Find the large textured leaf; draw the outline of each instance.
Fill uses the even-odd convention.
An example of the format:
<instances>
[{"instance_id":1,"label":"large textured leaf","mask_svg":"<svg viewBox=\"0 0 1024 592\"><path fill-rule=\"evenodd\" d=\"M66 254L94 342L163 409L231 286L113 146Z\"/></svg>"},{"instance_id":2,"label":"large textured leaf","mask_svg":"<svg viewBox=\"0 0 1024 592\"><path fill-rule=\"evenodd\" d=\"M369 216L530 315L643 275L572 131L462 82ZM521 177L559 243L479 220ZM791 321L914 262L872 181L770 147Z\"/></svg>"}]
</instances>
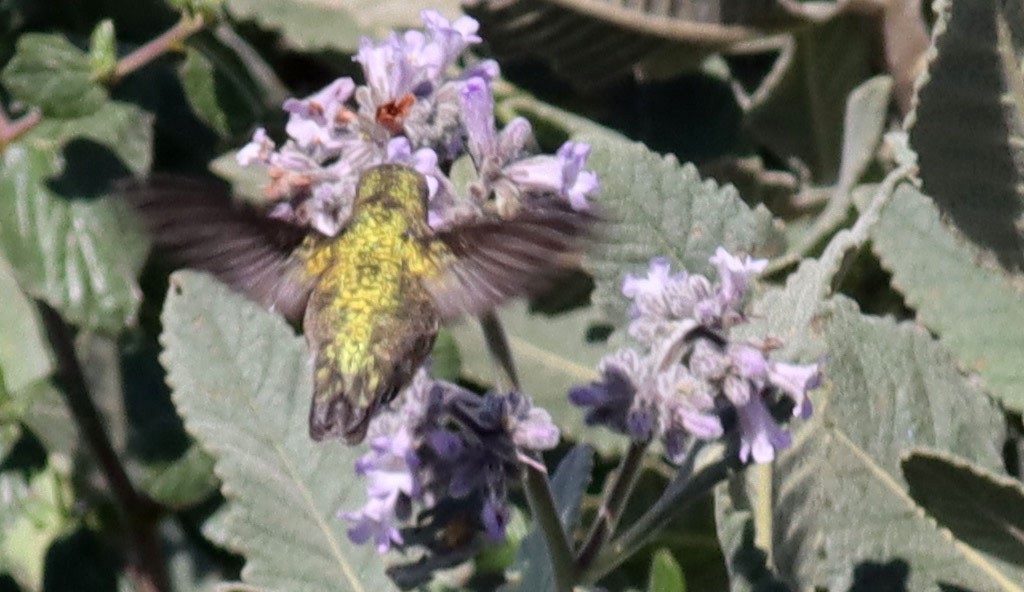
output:
<instances>
[{"instance_id":1,"label":"large textured leaf","mask_svg":"<svg viewBox=\"0 0 1024 592\"><path fill-rule=\"evenodd\" d=\"M982 469L955 457L926 450L916 450L902 460L902 469L910 487L910 495L942 526L949 529L956 538L983 554L995 577L1000 571L1008 581L1024 583L1024 486L1019 480Z\"/></svg>"},{"instance_id":2,"label":"large textured leaf","mask_svg":"<svg viewBox=\"0 0 1024 592\"><path fill-rule=\"evenodd\" d=\"M911 591L936 589L940 583L978 590L1016 590L994 576L986 563L951 540L917 510L910 497L899 466L901 454L914 447L925 446L958 454L989 470L1000 472L1003 425L1000 410L957 372L949 354L924 331L909 325L860 315L852 302L838 296L809 327L827 345L826 388L814 392L815 416L796 430L793 448L780 456L773 468L762 469L761 479L735 479L717 493L719 530L737 591L771 584L775 578L796 589L820 588L837 591L894 587ZM772 573L765 568L766 557L776 567Z\"/></svg>"},{"instance_id":3,"label":"large textured leaf","mask_svg":"<svg viewBox=\"0 0 1024 592\"><path fill-rule=\"evenodd\" d=\"M606 351L605 344L586 342L587 330L601 319L589 309L555 316L531 315L526 304L519 302L499 310L499 315L510 345L512 356L516 364L522 389L531 396L536 404L548 410L565 435L590 443L605 451L622 447L625 439L599 429L585 429L582 411L569 403L567 395L571 387L587 383L597 378L596 366ZM476 382L486 385L496 384L497 370L488 351L484 335L478 321L467 319L452 327L452 334L458 342L463 375Z\"/></svg>"},{"instance_id":4,"label":"large textured leaf","mask_svg":"<svg viewBox=\"0 0 1024 592\"><path fill-rule=\"evenodd\" d=\"M1020 1L977 0L968 2L944 0L935 4L938 19L934 28L933 48L927 76L922 79L915 111L908 119L912 145L919 155L924 192L934 198L941 209L968 238L983 248L1005 268L1019 274L1024 273L1024 237L1019 222L1024 203L1024 84L1020 75L1024 50L1024 7Z\"/></svg>"},{"instance_id":5,"label":"large textured leaf","mask_svg":"<svg viewBox=\"0 0 1024 592\"><path fill-rule=\"evenodd\" d=\"M483 35L499 57L504 59L531 58L542 60L574 85L586 89L595 89L635 72L647 80L652 74L666 77L695 66L709 53L783 29L829 18L843 9L844 2L824 2L806 3L783 1L757 2L730 0L691 2L635 2L624 0L468 0L466 11L481 21Z\"/></svg>"},{"instance_id":6,"label":"large textured leaf","mask_svg":"<svg viewBox=\"0 0 1024 592\"><path fill-rule=\"evenodd\" d=\"M225 0L226 7L237 18L254 20L266 27L278 30L289 45L300 50L334 49L353 53L358 47L360 36L381 37L392 29L421 28L420 11L427 9L439 10L450 19L459 15L458 2L451 0L416 0L412 1L394 0L379 1L371 0Z\"/></svg>"},{"instance_id":7,"label":"large textured leaf","mask_svg":"<svg viewBox=\"0 0 1024 592\"><path fill-rule=\"evenodd\" d=\"M893 285L904 294L909 305L917 310L919 320L939 336L958 358L964 368L983 377L989 390L1007 406L1019 410L1024 409L1024 367L1021 363L1021 354L1024 350L1024 294L1012 285L1006 275L979 265L981 257L974 246L956 235L943 223L935 203L910 184L901 184L882 212L878 223L871 232L874 247L884 266L893 273Z\"/></svg>"},{"instance_id":8,"label":"large textured leaf","mask_svg":"<svg viewBox=\"0 0 1024 592\"><path fill-rule=\"evenodd\" d=\"M342 509L354 509L364 502L364 484L354 477L354 462L361 451L333 442L318 444L309 439L306 423L312 384L308 353L302 340L293 334L283 320L257 307L207 276L188 272L174 274L163 316L165 352L162 359L167 369L174 400L187 428L215 459L215 468L230 507L224 526L227 545L247 558L242 580L261 589L295 592L339 590L393 590L384 574L382 560L369 548L358 548L347 541L346 524L335 515Z\"/></svg>"},{"instance_id":9,"label":"large textured leaf","mask_svg":"<svg viewBox=\"0 0 1024 592\"><path fill-rule=\"evenodd\" d=\"M140 296L135 280L145 256L145 244L124 204L109 198L88 198L77 194L77 199L68 199L52 189L66 187L52 178L67 179L67 162L49 150L25 142L11 145L3 154L0 171L0 247L14 268L22 285L30 294L47 302L75 324L108 332L116 332L133 320Z\"/></svg>"},{"instance_id":10,"label":"large textured leaf","mask_svg":"<svg viewBox=\"0 0 1024 592\"><path fill-rule=\"evenodd\" d=\"M680 165L673 156L664 157L648 150L643 145L622 140L609 134L588 131L573 137L593 146L588 164L601 176L601 192L596 201L609 222L600 229L600 244L585 265L595 278L596 286L592 301L604 309L613 325L622 326L628 319L626 314L627 300L620 294L621 283L627 273L644 273L652 257L667 256L676 269L685 269L692 273L709 273L709 258L720 245L734 252L744 252L759 256L774 254L778 247L770 213L763 207L750 209L731 186L719 187L712 181L701 180L694 165Z\"/></svg>"}]
</instances>

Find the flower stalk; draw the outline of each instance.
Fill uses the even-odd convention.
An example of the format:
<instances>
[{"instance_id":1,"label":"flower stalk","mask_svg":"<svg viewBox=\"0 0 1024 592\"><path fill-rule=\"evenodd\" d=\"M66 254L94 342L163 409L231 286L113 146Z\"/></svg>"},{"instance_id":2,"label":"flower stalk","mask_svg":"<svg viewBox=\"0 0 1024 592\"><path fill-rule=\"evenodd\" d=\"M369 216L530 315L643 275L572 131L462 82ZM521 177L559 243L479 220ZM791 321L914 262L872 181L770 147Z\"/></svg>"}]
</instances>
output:
<instances>
[{"instance_id":1,"label":"flower stalk","mask_svg":"<svg viewBox=\"0 0 1024 592\"><path fill-rule=\"evenodd\" d=\"M607 544L601 552L580 573L578 579L579 583L594 583L610 573L656 535L667 524L669 520L706 494L714 487L741 468L743 464L735 454L727 454L693 474L693 466L701 446L696 445L656 503L624 532Z\"/></svg>"},{"instance_id":2,"label":"flower stalk","mask_svg":"<svg viewBox=\"0 0 1024 592\"><path fill-rule=\"evenodd\" d=\"M126 549L129 571L135 589L141 592L166 592L171 589L157 528L160 515L159 506L136 490L111 443L86 382L84 373L75 351L71 329L56 310L40 301L39 310L57 362L57 379L63 386L62 391L71 414L82 436L97 462L120 512L129 540Z\"/></svg>"},{"instance_id":3,"label":"flower stalk","mask_svg":"<svg viewBox=\"0 0 1024 592\"><path fill-rule=\"evenodd\" d=\"M630 497L638 479L643 465L643 456L647 450L647 443L631 442L629 448L623 456L610 484L586 539L577 554L576 563L577 572L585 571L603 548L609 537L615 531L622 513Z\"/></svg>"}]
</instances>

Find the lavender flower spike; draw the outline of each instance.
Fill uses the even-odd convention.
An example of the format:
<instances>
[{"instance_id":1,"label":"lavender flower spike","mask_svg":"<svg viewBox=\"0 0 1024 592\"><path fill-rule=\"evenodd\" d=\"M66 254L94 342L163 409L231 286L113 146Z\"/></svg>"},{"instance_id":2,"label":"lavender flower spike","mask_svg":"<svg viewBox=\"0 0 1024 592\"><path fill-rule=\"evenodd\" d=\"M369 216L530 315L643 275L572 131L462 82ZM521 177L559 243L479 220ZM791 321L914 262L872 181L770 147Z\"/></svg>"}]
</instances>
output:
<instances>
[{"instance_id":1,"label":"lavender flower spike","mask_svg":"<svg viewBox=\"0 0 1024 592\"><path fill-rule=\"evenodd\" d=\"M726 417L735 414L740 446L739 454L742 461L770 462L778 451L791 445L791 437L772 415L772 409L783 397L792 400L794 417L808 418L813 408L807 393L822 382L818 364L798 365L768 359L771 351L781 345L776 338L752 342L731 339L730 330L748 320L741 307L752 277L764 269L767 261L732 254L720 247L710 261L719 271L719 282L712 284L705 276L672 273L669 259L658 256L650 261L646 276L626 275L621 293L632 301L629 334L646 348L642 351L625 349L605 357L601 362L602 380L570 391L572 403L587 408L587 424L601 424L640 443L659 438L670 461L681 462L693 439L711 440L725 435Z\"/></svg>"}]
</instances>

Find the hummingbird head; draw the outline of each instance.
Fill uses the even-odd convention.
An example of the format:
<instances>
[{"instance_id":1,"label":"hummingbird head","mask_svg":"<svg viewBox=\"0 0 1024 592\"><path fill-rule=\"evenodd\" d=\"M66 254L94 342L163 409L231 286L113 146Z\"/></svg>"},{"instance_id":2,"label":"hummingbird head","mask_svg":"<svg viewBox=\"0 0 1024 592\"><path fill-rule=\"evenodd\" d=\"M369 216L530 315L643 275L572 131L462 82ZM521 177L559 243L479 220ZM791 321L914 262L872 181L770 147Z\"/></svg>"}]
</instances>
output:
<instances>
[{"instance_id":1,"label":"hummingbird head","mask_svg":"<svg viewBox=\"0 0 1024 592\"><path fill-rule=\"evenodd\" d=\"M421 220L426 219L428 190L425 177L408 166L397 164L383 164L370 168L363 172L359 180L354 207L358 209L371 204L376 204L401 210L410 217Z\"/></svg>"}]
</instances>

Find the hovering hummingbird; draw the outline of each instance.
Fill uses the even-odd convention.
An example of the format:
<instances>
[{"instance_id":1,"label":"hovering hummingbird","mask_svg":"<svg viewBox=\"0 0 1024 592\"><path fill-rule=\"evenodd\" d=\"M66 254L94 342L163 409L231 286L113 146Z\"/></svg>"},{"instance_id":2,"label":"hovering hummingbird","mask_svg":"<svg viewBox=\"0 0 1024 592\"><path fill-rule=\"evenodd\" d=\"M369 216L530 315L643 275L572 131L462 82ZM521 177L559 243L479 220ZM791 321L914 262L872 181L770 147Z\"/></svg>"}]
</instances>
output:
<instances>
[{"instance_id":1,"label":"hovering hummingbird","mask_svg":"<svg viewBox=\"0 0 1024 592\"><path fill-rule=\"evenodd\" d=\"M463 315L490 311L505 299L534 292L577 261L595 217L554 198L538 200L508 218L476 221L436 232L427 224L427 185L420 173L401 165L379 165L362 173L347 229L333 237L265 216L252 208L232 203L227 193L202 182L162 177L126 189L126 193L152 235L156 246L178 264L208 271L238 291L301 326L314 357L314 389L309 418L309 433L314 440L341 437L351 445L363 441L371 418L406 386L431 350L441 324Z\"/></svg>"}]
</instances>

